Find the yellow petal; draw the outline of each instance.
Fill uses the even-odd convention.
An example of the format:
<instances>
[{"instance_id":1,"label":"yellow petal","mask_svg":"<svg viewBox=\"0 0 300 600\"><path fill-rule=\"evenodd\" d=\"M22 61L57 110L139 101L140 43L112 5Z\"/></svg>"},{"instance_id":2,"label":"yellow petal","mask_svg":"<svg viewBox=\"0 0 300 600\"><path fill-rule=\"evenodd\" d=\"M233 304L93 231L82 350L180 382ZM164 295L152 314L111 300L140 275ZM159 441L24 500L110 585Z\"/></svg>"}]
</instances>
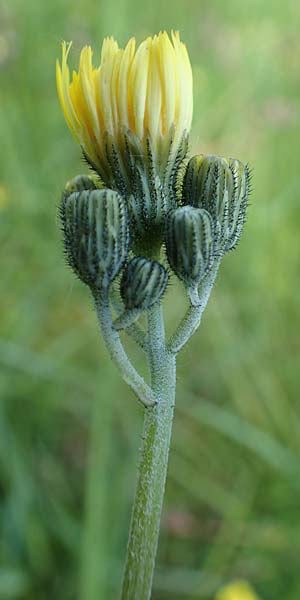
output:
<instances>
[{"instance_id":1,"label":"yellow petal","mask_svg":"<svg viewBox=\"0 0 300 600\"><path fill-rule=\"evenodd\" d=\"M118 101L120 122L122 123L125 129L129 128L129 122L133 122L133 115L129 116L128 96L129 94L129 75L133 60L135 51L135 39L131 38L128 43L122 55L120 67L118 89Z\"/></svg>"},{"instance_id":2,"label":"yellow petal","mask_svg":"<svg viewBox=\"0 0 300 600\"><path fill-rule=\"evenodd\" d=\"M113 38L106 38L103 43L101 55L101 65L99 71L98 81L99 89L97 90L98 94L97 101L99 110L101 111L105 130L112 134L114 129L113 124L113 111L112 106L111 83L114 61L115 57L118 52L118 45Z\"/></svg>"},{"instance_id":3,"label":"yellow petal","mask_svg":"<svg viewBox=\"0 0 300 600\"><path fill-rule=\"evenodd\" d=\"M159 46L159 64L161 73L162 89L162 130L163 134L167 133L174 122L175 118L176 96L176 73L175 54L174 49L166 32L161 35L161 42Z\"/></svg>"},{"instance_id":4,"label":"yellow petal","mask_svg":"<svg viewBox=\"0 0 300 600\"><path fill-rule=\"evenodd\" d=\"M149 132L151 138L154 143L155 144L161 134L161 119L162 97L162 89L159 64L159 42L158 38L154 38L149 50L149 66L148 73L147 94L144 125L146 134Z\"/></svg>"},{"instance_id":5,"label":"yellow petal","mask_svg":"<svg viewBox=\"0 0 300 600\"><path fill-rule=\"evenodd\" d=\"M129 77L128 103L129 121L129 125L140 138L143 138L144 130L144 120L146 100L149 62L149 55L151 44L151 38L147 38L138 48L133 61Z\"/></svg>"},{"instance_id":6,"label":"yellow petal","mask_svg":"<svg viewBox=\"0 0 300 600\"><path fill-rule=\"evenodd\" d=\"M92 59L92 51L90 46L85 46L81 51L78 76L79 75L80 92L82 96L82 104L84 107L85 117L88 123L89 130L97 137L100 133L99 122L96 107L96 99L93 74Z\"/></svg>"},{"instance_id":7,"label":"yellow petal","mask_svg":"<svg viewBox=\"0 0 300 600\"><path fill-rule=\"evenodd\" d=\"M62 42L62 66L60 66L58 59L56 62L56 78L58 94L61 106L66 120L71 131L76 139L78 139L79 132L78 131L80 125L74 111L70 96L69 90L70 82L69 69L67 64L67 60L68 56L72 43L71 41L67 46L66 42Z\"/></svg>"},{"instance_id":8,"label":"yellow petal","mask_svg":"<svg viewBox=\"0 0 300 600\"><path fill-rule=\"evenodd\" d=\"M176 124L178 133L190 129L192 114L193 103L192 82L192 71L185 45L181 43L178 32L172 32L172 40L174 45L177 77L177 93L176 116Z\"/></svg>"},{"instance_id":9,"label":"yellow petal","mask_svg":"<svg viewBox=\"0 0 300 600\"><path fill-rule=\"evenodd\" d=\"M113 61L112 73L111 80L111 95L112 113L114 133L117 134L120 127L121 122L120 115L118 97L119 81L120 71L120 67L124 50L119 49L115 55Z\"/></svg>"}]
</instances>

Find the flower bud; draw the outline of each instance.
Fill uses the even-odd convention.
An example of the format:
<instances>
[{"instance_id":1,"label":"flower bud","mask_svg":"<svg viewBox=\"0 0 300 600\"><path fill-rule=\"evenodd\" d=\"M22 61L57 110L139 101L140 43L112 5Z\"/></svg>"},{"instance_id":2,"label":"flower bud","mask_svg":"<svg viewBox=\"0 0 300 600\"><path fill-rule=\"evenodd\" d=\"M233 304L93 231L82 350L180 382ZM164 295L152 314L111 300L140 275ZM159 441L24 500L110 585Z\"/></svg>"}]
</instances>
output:
<instances>
[{"instance_id":1,"label":"flower bud","mask_svg":"<svg viewBox=\"0 0 300 600\"><path fill-rule=\"evenodd\" d=\"M120 286L120 291L125 307L124 312L118 317L114 323L114 328L120 330L129 327L140 315L144 311L160 300L166 288L168 281L168 272L160 263L139 256L132 259L124 270Z\"/></svg>"},{"instance_id":2,"label":"flower bud","mask_svg":"<svg viewBox=\"0 0 300 600\"><path fill-rule=\"evenodd\" d=\"M251 175L249 167L238 160L230 158L229 161L229 166L232 174L234 185L232 194L229 197L229 212L228 235L228 239L225 250L226 252L235 248L240 238L246 218L246 215L250 190L250 179Z\"/></svg>"},{"instance_id":3,"label":"flower bud","mask_svg":"<svg viewBox=\"0 0 300 600\"><path fill-rule=\"evenodd\" d=\"M68 263L80 279L92 288L102 292L107 292L109 285L119 273L127 257L129 246L129 230L127 212L123 199L117 192L108 189L102 190L97 189L73 192L63 197L61 209L61 217L65 248Z\"/></svg>"},{"instance_id":4,"label":"flower bud","mask_svg":"<svg viewBox=\"0 0 300 600\"><path fill-rule=\"evenodd\" d=\"M64 195L68 195L73 192L77 192L87 190L98 189L97 180L96 176L84 175L79 175L67 182L65 189L63 193Z\"/></svg>"},{"instance_id":5,"label":"flower bud","mask_svg":"<svg viewBox=\"0 0 300 600\"><path fill-rule=\"evenodd\" d=\"M199 284L211 267L214 256L213 229L212 219L210 215L206 210L189 206L185 206L171 212L169 216L166 235L166 247L169 264L175 273L185 284L191 301L193 305L199 304L198 289Z\"/></svg>"},{"instance_id":6,"label":"flower bud","mask_svg":"<svg viewBox=\"0 0 300 600\"><path fill-rule=\"evenodd\" d=\"M159 301L165 291L168 281L168 272L161 264L156 261L147 259L143 257L135 257L129 263L124 271L121 281L120 290L122 298L127 309L148 309L154 304Z\"/></svg>"},{"instance_id":7,"label":"flower bud","mask_svg":"<svg viewBox=\"0 0 300 600\"><path fill-rule=\"evenodd\" d=\"M240 161L211 155L200 155L192 158L189 162L184 177L182 195L183 203L206 209L212 216L214 227L214 239L216 246L221 254L234 248L241 234L246 215L248 200L250 175L248 166L243 165Z\"/></svg>"}]
</instances>

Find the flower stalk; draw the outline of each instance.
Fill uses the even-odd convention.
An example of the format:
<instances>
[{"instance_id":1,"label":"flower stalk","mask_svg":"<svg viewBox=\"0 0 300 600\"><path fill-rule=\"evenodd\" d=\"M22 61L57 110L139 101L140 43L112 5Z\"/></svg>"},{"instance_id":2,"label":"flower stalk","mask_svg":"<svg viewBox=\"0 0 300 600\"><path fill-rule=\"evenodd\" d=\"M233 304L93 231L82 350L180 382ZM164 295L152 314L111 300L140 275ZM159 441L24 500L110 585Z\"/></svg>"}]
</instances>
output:
<instances>
[{"instance_id":1,"label":"flower stalk","mask_svg":"<svg viewBox=\"0 0 300 600\"><path fill-rule=\"evenodd\" d=\"M157 399L157 404L145 411L143 431L137 485L133 507L126 557L122 593L122 600L132 600L136 598L146 600L150 599L159 533L167 470L175 399L176 375L176 360L175 355L168 351L165 341L163 317L160 306L155 306L149 310L148 319L149 343L149 362L151 377L151 387Z\"/></svg>"},{"instance_id":2,"label":"flower stalk","mask_svg":"<svg viewBox=\"0 0 300 600\"><path fill-rule=\"evenodd\" d=\"M193 108L192 73L186 48L176 33L162 32L152 38L148 38L136 49L134 39L130 40L123 51L111 37L103 42L100 66L93 67L91 47L84 47L81 53L78 72L74 71L71 79L68 64L70 45L63 44L62 63L57 62L57 84L60 101L67 123L93 172L92 176L78 176L65 187L60 208L65 254L69 265L80 280L89 287L94 300L102 337L112 360L125 381L145 407L144 423L137 481L126 556L121 600L150 600L167 472L176 388L176 356L199 326L224 255L236 247L244 226L249 192L249 169L239 161L216 156L195 156L185 163ZM177 277L185 291L190 307L170 339L166 341L162 302L171 277ZM140 375L129 358L120 330L134 339L145 354L150 374L149 383ZM144 314L147 318L147 332L142 329L139 320ZM88 484L97 493L93 481Z\"/></svg>"},{"instance_id":3,"label":"flower stalk","mask_svg":"<svg viewBox=\"0 0 300 600\"><path fill-rule=\"evenodd\" d=\"M150 387L145 382L135 369L127 355L122 344L118 333L113 326L110 307L108 299L98 298L95 293L95 305L103 339L105 343L111 359L119 370L124 380L132 389L138 398L146 407L150 407L156 404L157 400Z\"/></svg>"}]
</instances>

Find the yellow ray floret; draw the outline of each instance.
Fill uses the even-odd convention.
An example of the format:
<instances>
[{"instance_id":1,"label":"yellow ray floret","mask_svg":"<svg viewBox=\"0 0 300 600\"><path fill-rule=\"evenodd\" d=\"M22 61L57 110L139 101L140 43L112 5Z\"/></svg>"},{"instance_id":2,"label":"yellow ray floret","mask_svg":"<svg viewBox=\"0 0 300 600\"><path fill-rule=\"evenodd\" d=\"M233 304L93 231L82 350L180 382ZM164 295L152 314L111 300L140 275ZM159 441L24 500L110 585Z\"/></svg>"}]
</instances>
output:
<instances>
[{"instance_id":1,"label":"yellow ray floret","mask_svg":"<svg viewBox=\"0 0 300 600\"><path fill-rule=\"evenodd\" d=\"M92 50L88 45L81 50L78 72L73 72L71 78L67 62L71 44L62 43L62 61L56 65L57 89L64 116L71 131L75 138L82 146L85 152L97 164L104 155L105 150L103 146L106 132L112 137L117 149L121 136L129 130L142 142L149 138L154 150L173 134L173 150L180 144L183 134L188 134L191 124L193 107L192 80L191 66L185 45L180 41L179 34L172 32L171 40L166 32L161 32L153 37L149 37L136 48L135 38L130 39L125 49L120 49L113 38L104 39L102 47L100 65L94 68L92 61Z\"/></svg>"}]
</instances>

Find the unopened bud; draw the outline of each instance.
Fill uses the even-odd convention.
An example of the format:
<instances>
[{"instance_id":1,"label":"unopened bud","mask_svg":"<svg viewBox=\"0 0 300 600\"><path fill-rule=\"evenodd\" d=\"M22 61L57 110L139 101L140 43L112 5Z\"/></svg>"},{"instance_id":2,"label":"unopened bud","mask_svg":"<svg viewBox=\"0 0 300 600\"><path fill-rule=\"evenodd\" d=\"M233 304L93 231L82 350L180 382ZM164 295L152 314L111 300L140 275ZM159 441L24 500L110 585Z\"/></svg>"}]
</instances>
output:
<instances>
[{"instance_id":1,"label":"unopened bud","mask_svg":"<svg viewBox=\"0 0 300 600\"><path fill-rule=\"evenodd\" d=\"M234 185L232 194L229 198L229 213L228 236L228 240L226 246L225 251L233 250L236 246L240 238L246 218L250 189L250 181L251 173L248 165L245 165L237 159L229 159L229 164L233 179Z\"/></svg>"},{"instance_id":2,"label":"unopened bud","mask_svg":"<svg viewBox=\"0 0 300 600\"><path fill-rule=\"evenodd\" d=\"M77 192L87 190L97 189L101 183L99 179L99 185L97 185L98 181L97 176L83 175L79 175L67 182L63 194L68 195L74 192Z\"/></svg>"},{"instance_id":3,"label":"unopened bud","mask_svg":"<svg viewBox=\"0 0 300 600\"><path fill-rule=\"evenodd\" d=\"M213 227L211 215L206 210L189 206L176 209L170 213L167 226L166 243L167 254L169 263L174 272L185 284L192 304L195 305L199 304L198 287L201 281L205 276L211 267L214 256Z\"/></svg>"},{"instance_id":4,"label":"unopened bud","mask_svg":"<svg viewBox=\"0 0 300 600\"><path fill-rule=\"evenodd\" d=\"M168 281L168 272L159 262L141 257L135 257L129 263L124 271L121 281L120 290L122 298L127 309L133 309L137 308L145 310L149 308L154 304L159 301L165 291Z\"/></svg>"},{"instance_id":5,"label":"unopened bud","mask_svg":"<svg viewBox=\"0 0 300 600\"><path fill-rule=\"evenodd\" d=\"M237 160L210 155L194 156L189 162L184 177L182 195L183 203L206 209L212 216L214 228L214 239L216 246L221 254L234 248L241 234L246 215L249 191L249 168Z\"/></svg>"},{"instance_id":6,"label":"unopened bud","mask_svg":"<svg viewBox=\"0 0 300 600\"><path fill-rule=\"evenodd\" d=\"M131 325L140 315L144 310L148 309L160 300L167 287L168 279L168 272L160 263L139 256L132 259L124 270L121 281L120 287L120 291L125 307L125 311L118 317L114 323L114 327L118 330L123 329Z\"/></svg>"},{"instance_id":7,"label":"unopened bud","mask_svg":"<svg viewBox=\"0 0 300 600\"><path fill-rule=\"evenodd\" d=\"M103 190L97 189L74 192L63 197L61 209L61 216L66 256L69 264L79 278L93 289L97 289L101 292L106 292L110 284L119 273L127 257L129 246L129 228L126 208L122 198L117 192L107 189Z\"/></svg>"}]
</instances>

